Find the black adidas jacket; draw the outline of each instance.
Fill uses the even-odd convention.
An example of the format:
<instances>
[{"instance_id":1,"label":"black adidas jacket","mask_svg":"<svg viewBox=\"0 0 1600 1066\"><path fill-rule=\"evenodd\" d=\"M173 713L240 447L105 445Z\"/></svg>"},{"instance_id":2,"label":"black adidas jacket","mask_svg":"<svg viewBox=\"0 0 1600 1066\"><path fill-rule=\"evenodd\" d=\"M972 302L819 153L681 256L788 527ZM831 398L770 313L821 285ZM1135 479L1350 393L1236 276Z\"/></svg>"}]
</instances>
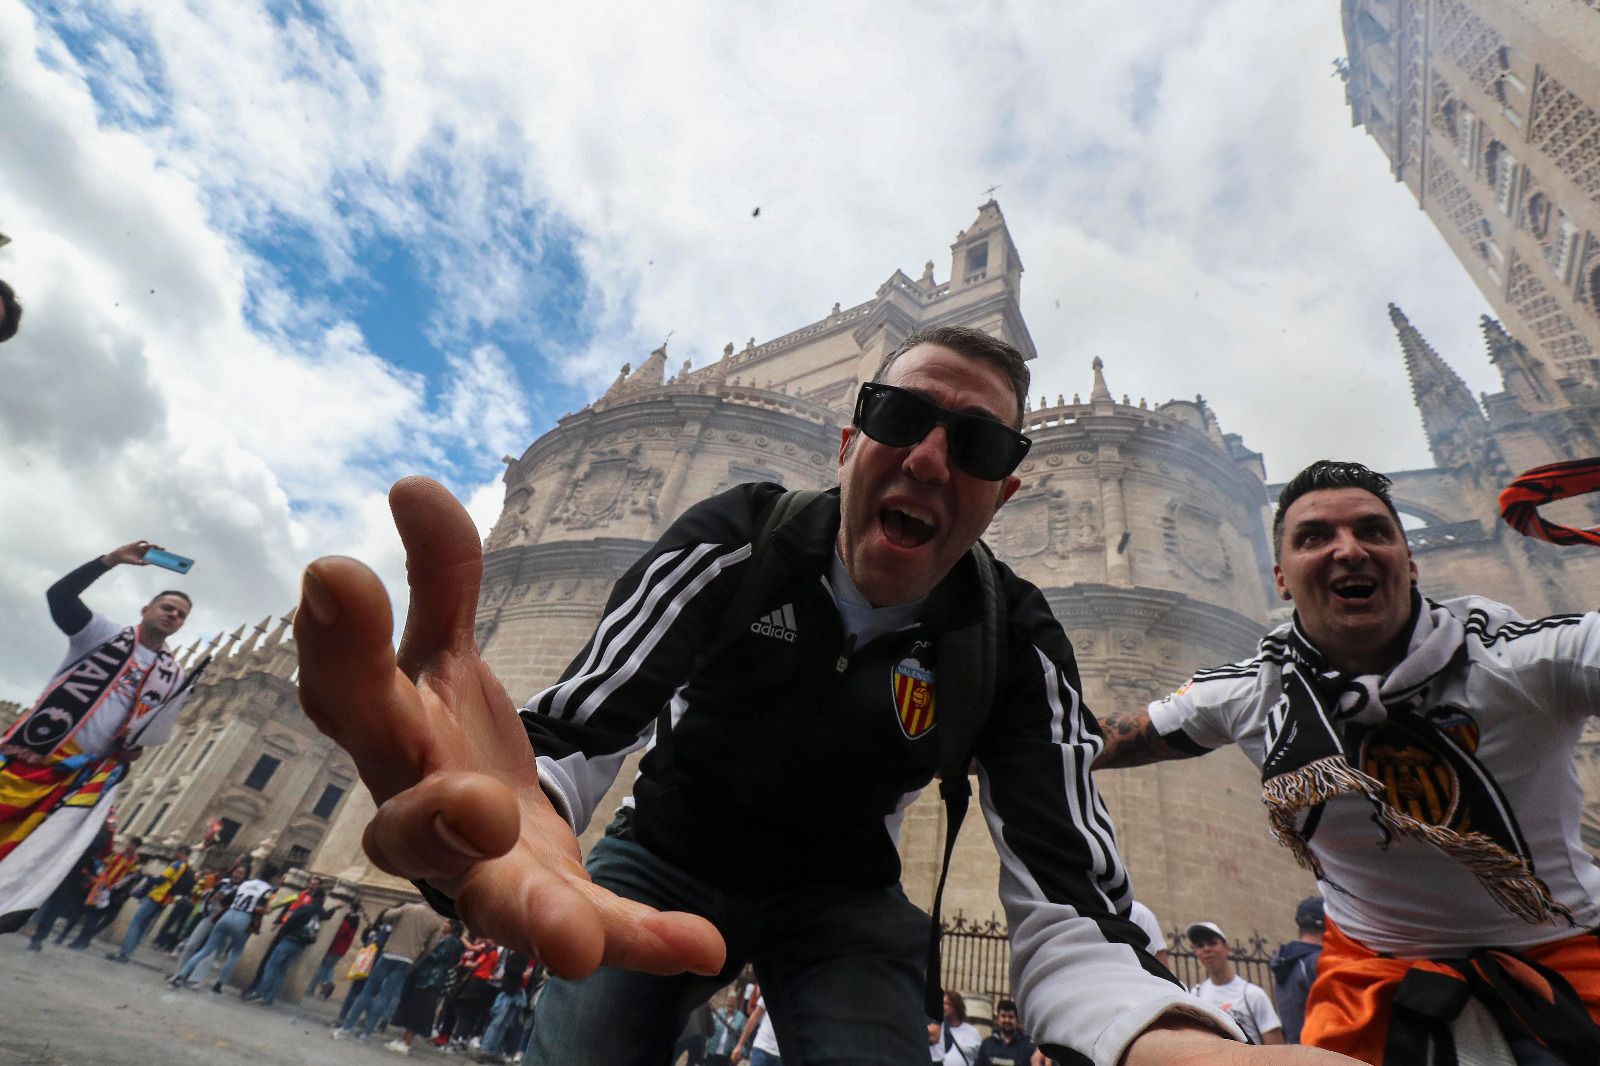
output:
<instances>
[{"instance_id":1,"label":"black adidas jacket","mask_svg":"<svg viewBox=\"0 0 1600 1066\"><path fill-rule=\"evenodd\" d=\"M764 511L783 488L762 484L739 486L689 509L616 584L594 635L557 684L533 697L522 713L547 791L581 832L628 754L649 744L632 797L636 837L642 844L707 881L743 889L811 884L888 885L899 880L900 866L890 826L903 802L930 782L938 765L937 725L919 732L913 712L898 705L896 680L931 675L937 708L936 637L943 627L970 623L983 602L967 558L931 593L922 623L855 648L848 647L826 577L840 521L837 492L821 497L775 532L771 547L791 562L791 578L775 585L741 634L710 662L697 661L723 631L723 613L740 586ZM1001 894L1013 936L1013 983L1039 1043L1070 1045L1109 1063L1159 1013L1174 1006L1228 1029L1173 982L1143 950L1147 939L1125 917L1132 895L1107 812L1090 779L1089 766L1102 745L1096 724L1078 698L1079 680L1070 644L1039 591L1000 563L996 568L1008 602L1007 661L998 672L996 701L977 748L980 800L1001 858Z\"/></svg>"}]
</instances>

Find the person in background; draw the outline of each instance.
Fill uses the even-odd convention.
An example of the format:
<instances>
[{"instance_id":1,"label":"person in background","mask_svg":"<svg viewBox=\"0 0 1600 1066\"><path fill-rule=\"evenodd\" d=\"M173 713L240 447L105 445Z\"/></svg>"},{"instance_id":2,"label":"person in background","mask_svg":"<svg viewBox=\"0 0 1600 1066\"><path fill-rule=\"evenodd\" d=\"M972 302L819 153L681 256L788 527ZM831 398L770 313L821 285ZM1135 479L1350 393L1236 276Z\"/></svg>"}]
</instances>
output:
<instances>
[{"instance_id":1,"label":"person in background","mask_svg":"<svg viewBox=\"0 0 1600 1066\"><path fill-rule=\"evenodd\" d=\"M1312 896L1302 901L1296 908L1295 919L1298 932L1297 939L1281 945L1269 964L1274 978L1276 1007L1283 1024L1286 1043L1299 1044L1305 1016L1305 1003L1316 976L1324 932L1324 905L1321 896Z\"/></svg>"},{"instance_id":2,"label":"person in background","mask_svg":"<svg viewBox=\"0 0 1600 1066\"><path fill-rule=\"evenodd\" d=\"M731 988L724 991L714 1002L712 1013L712 1033L706 1044L705 1066L731 1066L730 1056L747 1020L747 1016L742 1007L741 997Z\"/></svg>"},{"instance_id":3,"label":"person in background","mask_svg":"<svg viewBox=\"0 0 1600 1066\"><path fill-rule=\"evenodd\" d=\"M109 848L113 834L109 825L102 825L95 838L81 856L78 862L61 882L35 916L35 928L28 944L28 951L38 952L57 921L62 919L66 923L57 940L58 945L67 934L74 922L78 921L85 907L90 885L104 865L100 858Z\"/></svg>"},{"instance_id":4,"label":"person in background","mask_svg":"<svg viewBox=\"0 0 1600 1066\"><path fill-rule=\"evenodd\" d=\"M416 961L426 956L440 934L439 920L428 905L419 899L386 910L379 915L379 921L389 921L391 928L372 974L345 1020L331 1034L333 1039L342 1039L354 1035L365 1042L380 1024L386 1024L397 1004L408 976ZM364 1026L358 1035L354 1030L364 1022Z\"/></svg>"},{"instance_id":5,"label":"person in background","mask_svg":"<svg viewBox=\"0 0 1600 1066\"><path fill-rule=\"evenodd\" d=\"M982 1039L981 1034L967 1019L967 1008L964 998L957 992L945 988L943 995L944 1019L935 1032L930 1025L930 1060L945 1066L971 1066Z\"/></svg>"},{"instance_id":6,"label":"person in background","mask_svg":"<svg viewBox=\"0 0 1600 1066\"><path fill-rule=\"evenodd\" d=\"M52 620L69 641L66 654L41 697L0 735L0 934L18 930L56 887L114 809L125 775L147 746L165 743L193 687L167 644L186 621L192 604L187 594L177 590L162 591L142 609L136 624L120 624L91 610L80 597L92 583L119 565L143 566L151 543L130 542L81 566L54 583L45 593Z\"/></svg>"},{"instance_id":7,"label":"person in background","mask_svg":"<svg viewBox=\"0 0 1600 1066\"><path fill-rule=\"evenodd\" d=\"M1021 1030L1016 1003L1007 997L997 1001L995 1008L995 1023L993 1031L980 1045L973 1066L1030 1066L1036 1049L1028 1035Z\"/></svg>"},{"instance_id":8,"label":"person in background","mask_svg":"<svg viewBox=\"0 0 1600 1066\"><path fill-rule=\"evenodd\" d=\"M462 923L456 920L444 920L439 936L427 954L413 968L409 975L399 1003L391 1019L391 1024L402 1029L401 1035L385 1044L386 1050L400 1054L410 1054L416 1037L419 1033L426 1041L432 1034L441 994L452 970L460 961L464 948Z\"/></svg>"},{"instance_id":9,"label":"person in background","mask_svg":"<svg viewBox=\"0 0 1600 1066\"><path fill-rule=\"evenodd\" d=\"M188 960L204 946L217 922L228 909L236 889L248 879L248 863L242 860L233 866L227 875L216 881L200 902L200 918L181 946L177 954L177 969L181 969Z\"/></svg>"},{"instance_id":10,"label":"person in background","mask_svg":"<svg viewBox=\"0 0 1600 1066\"><path fill-rule=\"evenodd\" d=\"M479 1062L499 1062L510 1059L510 1050L519 1047L522 1035L520 1019L529 1001L530 983L538 961L524 953L507 949L501 953L498 976L495 981L497 994L490 1009L488 1023L484 1030L479 1049Z\"/></svg>"},{"instance_id":11,"label":"person in background","mask_svg":"<svg viewBox=\"0 0 1600 1066\"><path fill-rule=\"evenodd\" d=\"M94 936L113 922L131 894L138 879L141 859L139 853L144 841L138 836L129 836L121 849L111 855L89 886L79 931L69 946L70 950L84 950L89 946ZM64 937L68 931L64 929L60 936Z\"/></svg>"},{"instance_id":12,"label":"person in background","mask_svg":"<svg viewBox=\"0 0 1600 1066\"><path fill-rule=\"evenodd\" d=\"M304 993L307 997L316 992L325 1000L331 997L334 987L334 975L337 964L347 953L354 940L362 918L362 910L359 901L352 901Z\"/></svg>"},{"instance_id":13,"label":"person in background","mask_svg":"<svg viewBox=\"0 0 1600 1066\"><path fill-rule=\"evenodd\" d=\"M1155 915L1146 905L1136 899L1130 905L1130 920L1144 932L1149 939L1149 950L1164 967L1170 967L1170 957L1165 936Z\"/></svg>"},{"instance_id":14,"label":"person in background","mask_svg":"<svg viewBox=\"0 0 1600 1066\"><path fill-rule=\"evenodd\" d=\"M208 959L219 958L221 962L210 992L220 994L229 978L249 937L258 926L261 916L265 914L273 889L272 880L278 876L277 869L267 866L259 878L248 878L234 889L226 911L219 918L203 946L183 964L168 982L169 986L178 989L191 987L190 980L196 969Z\"/></svg>"},{"instance_id":15,"label":"person in background","mask_svg":"<svg viewBox=\"0 0 1600 1066\"><path fill-rule=\"evenodd\" d=\"M140 943L154 920L180 892L186 893L192 885L193 876L189 861L190 852L188 846L179 846L173 859L156 875L129 924L120 948L105 955L108 960L126 964Z\"/></svg>"},{"instance_id":16,"label":"person in background","mask_svg":"<svg viewBox=\"0 0 1600 1066\"><path fill-rule=\"evenodd\" d=\"M339 901L325 907L326 889L319 883L311 892L309 899L294 909L283 924L283 935L271 953L263 969L261 980L254 997L248 990L242 996L247 1000L258 997L263 1006L273 1006L289 970L304 952L315 944L320 934L321 923L332 917L343 904Z\"/></svg>"},{"instance_id":17,"label":"person in background","mask_svg":"<svg viewBox=\"0 0 1600 1066\"><path fill-rule=\"evenodd\" d=\"M1205 921L1191 924L1185 933L1208 977L1190 991L1201 1000L1229 1014L1246 1034L1251 1044L1276 1045L1285 1043L1281 1023L1265 991L1238 974L1231 958L1231 951L1226 937L1216 923Z\"/></svg>"}]
</instances>

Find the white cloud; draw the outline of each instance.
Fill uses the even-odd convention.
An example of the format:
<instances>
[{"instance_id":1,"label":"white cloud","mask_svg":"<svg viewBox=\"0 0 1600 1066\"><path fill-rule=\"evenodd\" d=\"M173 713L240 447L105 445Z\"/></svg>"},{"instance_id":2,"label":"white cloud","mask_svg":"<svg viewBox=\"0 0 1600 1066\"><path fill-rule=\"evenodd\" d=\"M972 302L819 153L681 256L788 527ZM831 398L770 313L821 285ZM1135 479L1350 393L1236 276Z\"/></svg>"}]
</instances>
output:
<instances>
[{"instance_id":1,"label":"white cloud","mask_svg":"<svg viewBox=\"0 0 1600 1066\"><path fill-rule=\"evenodd\" d=\"M29 303L23 335L0 350L8 386L0 395L1 494L28 520L0 527L0 614L13 620L0 659L0 696L35 690L61 646L43 614L42 588L80 560L141 535L196 556L197 630L224 628L293 602L297 568L313 554L344 550L372 561L403 600L402 570L381 490L414 467L457 478L476 521L488 528L501 490L483 471L559 413L517 381L575 382L592 393L673 330L672 358L714 359L725 341L774 336L869 296L893 269L949 271L947 243L994 182L1026 265L1024 308L1040 351L1037 393L1087 391L1091 357L1105 357L1113 391L1156 401L1204 393L1227 431L1241 433L1279 478L1324 451L1404 468L1429 461L1383 305L1395 298L1477 390L1497 387L1476 334L1482 301L1365 134L1352 129L1328 61L1343 51L1335 5L1111 3L494 5L333 0L315 24L241 3L178 5L132 0L51 8L79 37L81 59L16 0L0 0L0 76L9 104L0 156L0 223L14 238L0 265ZM432 380L370 348L349 305L291 290L279 265L250 250L276 238L327 277L373 285L363 250L375 236L406 249L441 302L427 330L448 361ZM146 573L108 577L93 602L120 617L148 591ZM526 335L536 358L476 339L496 324Z\"/></svg>"}]
</instances>

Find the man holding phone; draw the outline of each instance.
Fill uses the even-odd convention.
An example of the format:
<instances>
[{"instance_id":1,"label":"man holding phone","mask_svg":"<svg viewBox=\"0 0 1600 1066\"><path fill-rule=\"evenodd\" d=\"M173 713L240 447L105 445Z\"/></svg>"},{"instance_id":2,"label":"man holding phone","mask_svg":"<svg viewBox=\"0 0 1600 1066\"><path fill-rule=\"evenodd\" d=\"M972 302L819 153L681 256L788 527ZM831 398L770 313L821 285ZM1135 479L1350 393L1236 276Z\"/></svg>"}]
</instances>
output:
<instances>
[{"instance_id":1,"label":"man holding phone","mask_svg":"<svg viewBox=\"0 0 1600 1066\"><path fill-rule=\"evenodd\" d=\"M137 623L124 626L92 611L79 598L89 585L118 565L150 565L147 553L161 550L147 541L135 541L88 562L52 585L47 594L52 619L69 639L69 651L40 699L0 736L0 934L18 929L54 888L101 826L113 805L116 788L145 745L166 742L191 683L167 647L167 641L183 626L193 604L188 595L175 589L161 592L142 609Z\"/></svg>"}]
</instances>

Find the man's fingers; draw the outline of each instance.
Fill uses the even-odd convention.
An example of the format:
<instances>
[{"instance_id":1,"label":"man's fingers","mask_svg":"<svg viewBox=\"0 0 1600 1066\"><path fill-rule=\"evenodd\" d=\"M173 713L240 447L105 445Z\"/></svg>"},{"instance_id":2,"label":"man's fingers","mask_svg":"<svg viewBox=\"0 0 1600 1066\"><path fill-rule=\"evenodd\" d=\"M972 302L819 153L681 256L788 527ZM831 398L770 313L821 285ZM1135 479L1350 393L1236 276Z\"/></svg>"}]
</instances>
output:
<instances>
[{"instance_id":1,"label":"man's fingers","mask_svg":"<svg viewBox=\"0 0 1600 1066\"><path fill-rule=\"evenodd\" d=\"M457 910L473 930L501 943L533 948L556 975L576 979L586 976L602 963L655 974L699 973L716 974L726 963L726 945L713 925L701 917L684 913L659 912L643 904L622 898L586 879L576 861L555 860L548 864L519 862L526 855L521 851L473 870L456 899Z\"/></svg>"},{"instance_id":2,"label":"man's fingers","mask_svg":"<svg viewBox=\"0 0 1600 1066\"><path fill-rule=\"evenodd\" d=\"M498 782L477 772L437 773L382 803L367 829L362 843L373 862L387 872L416 880L460 877L475 863L507 853L517 844L521 818L513 792Z\"/></svg>"},{"instance_id":3,"label":"man's fingers","mask_svg":"<svg viewBox=\"0 0 1600 1066\"><path fill-rule=\"evenodd\" d=\"M398 657L401 669L413 679L444 651L461 649L471 642L482 570L482 551L477 528L463 506L438 482L422 477L410 477L397 482L390 491L391 510L406 550L408 582L411 589L410 607Z\"/></svg>"},{"instance_id":4,"label":"man's fingers","mask_svg":"<svg viewBox=\"0 0 1600 1066\"><path fill-rule=\"evenodd\" d=\"M719 974L726 962L726 945L717 929L703 917L683 912L662 912L606 892L609 899L600 907L606 934L605 964L647 973L670 974L690 972L702 975ZM591 885L597 893L606 891Z\"/></svg>"},{"instance_id":5,"label":"man's fingers","mask_svg":"<svg viewBox=\"0 0 1600 1066\"><path fill-rule=\"evenodd\" d=\"M360 562L344 557L323 557L307 567L302 580L302 596L294 627L299 664L299 693L302 706L314 723L350 753L379 802L400 789L411 786L422 773L419 750L429 742L416 691L397 674L391 645L392 617L387 596L378 578Z\"/></svg>"}]
</instances>

